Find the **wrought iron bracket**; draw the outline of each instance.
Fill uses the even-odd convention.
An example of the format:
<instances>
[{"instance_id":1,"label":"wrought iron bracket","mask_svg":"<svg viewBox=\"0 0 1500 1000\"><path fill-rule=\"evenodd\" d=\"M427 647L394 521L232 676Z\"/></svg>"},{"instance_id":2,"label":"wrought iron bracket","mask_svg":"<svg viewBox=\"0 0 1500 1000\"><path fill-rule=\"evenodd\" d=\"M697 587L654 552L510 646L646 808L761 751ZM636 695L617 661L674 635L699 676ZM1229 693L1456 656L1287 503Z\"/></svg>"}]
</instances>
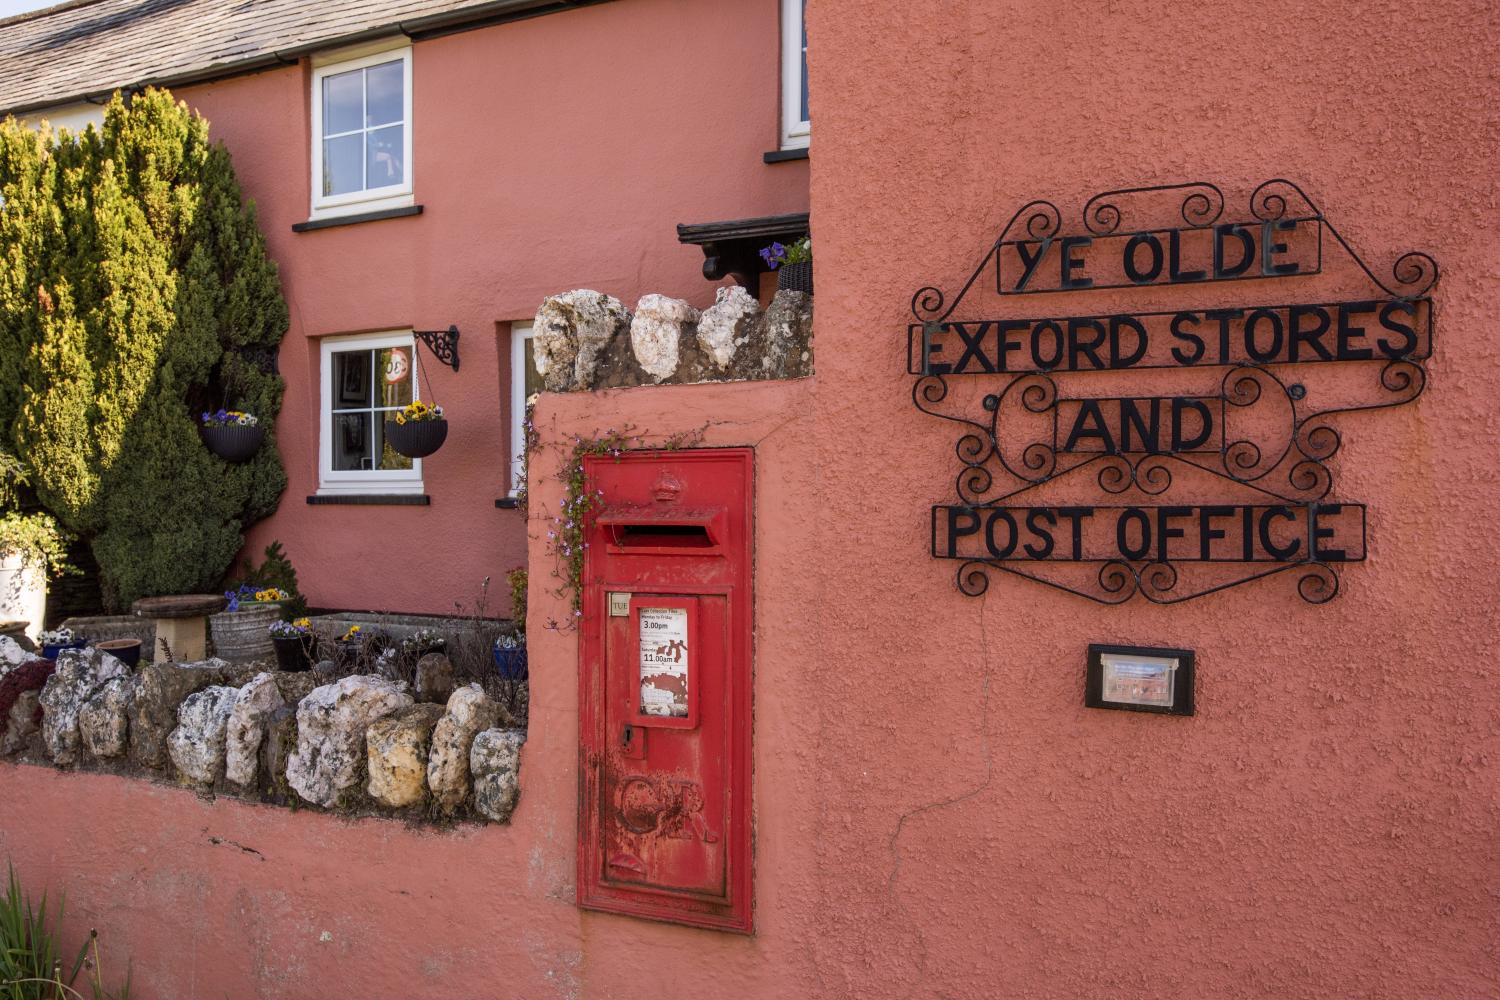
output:
<instances>
[{"instance_id":1,"label":"wrought iron bracket","mask_svg":"<svg viewBox=\"0 0 1500 1000\"><path fill-rule=\"evenodd\" d=\"M455 372L459 372L460 360L458 350L460 332L456 326L451 326L445 330L429 331L414 331L414 335L424 343L440 363L450 366Z\"/></svg>"}]
</instances>

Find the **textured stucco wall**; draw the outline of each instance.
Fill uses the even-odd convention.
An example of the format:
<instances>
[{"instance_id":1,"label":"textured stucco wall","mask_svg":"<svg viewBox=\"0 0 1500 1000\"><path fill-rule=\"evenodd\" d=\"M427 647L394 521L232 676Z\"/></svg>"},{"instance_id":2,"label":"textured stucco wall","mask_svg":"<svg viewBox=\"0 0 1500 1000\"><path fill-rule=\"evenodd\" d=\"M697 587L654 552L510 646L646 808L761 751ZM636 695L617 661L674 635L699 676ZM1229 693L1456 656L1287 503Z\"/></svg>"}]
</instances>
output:
<instances>
[{"instance_id":1,"label":"textured stucco wall","mask_svg":"<svg viewBox=\"0 0 1500 1000\"><path fill-rule=\"evenodd\" d=\"M304 64L180 91L231 150L244 190L256 200L290 307L291 326L279 359L288 387L277 431L290 482L277 515L253 528L247 550L258 558L267 541L281 539L297 567L303 589L316 606L442 613L476 598L480 582L525 561L522 519L493 505L510 483L510 322L530 322L543 297L567 288L595 288L633 305L651 291L686 298L701 308L713 302L714 286L702 278L702 251L676 240L675 225L807 210L807 162L765 165L761 155L777 143L779 15L774 4L715 0L630 0L445 36L413 45L414 181L420 216L300 233L289 230L309 212L309 72ZM399 329L444 329L459 326L461 369L456 375L420 347L430 389L451 420L443 450L423 462L430 507L307 506L304 498L317 490L319 341L324 336ZM506 613L504 597L491 602L491 613Z\"/></svg>"},{"instance_id":2,"label":"textured stucco wall","mask_svg":"<svg viewBox=\"0 0 1500 1000\"><path fill-rule=\"evenodd\" d=\"M66 888L84 917L109 931L165 996L461 995L609 997L1112 998L1482 998L1496 995L1500 865L1494 577L1496 363L1492 318L1500 304L1492 166L1500 147L1487 67L1498 29L1480 3L1379 10L1351 3L1242 8L1122 2L1075 11L1033 3L812 0L813 89L819 136L812 191L818 237L818 380L787 385L674 387L544 399L540 420L551 438L630 423L662 434L707 425L707 443L757 445L755 844L757 936L743 939L578 912L572 907L576 789L576 659L572 635L543 628L567 606L546 588L545 518L557 501L554 452L539 460L532 528L534 708L514 826L452 836L194 799L116 780L5 768L0 846L31 879ZM951 565L927 558L927 507L951 495L953 432L911 406L902 353L909 295L923 283L956 288L1016 206L1048 196L1074 214L1089 194L1112 187L1203 178L1223 183L1238 207L1250 186L1275 174L1298 179L1372 261L1418 246L1442 262L1436 355L1427 392L1415 405L1343 419L1336 493L1371 504L1370 560L1345 572L1337 600L1313 608L1277 581L1178 607L1101 608L1034 585L997 581L978 601L955 593ZM1083 648L1092 641L1191 646L1199 652L1198 715L1177 720L1082 708ZM1095 292L1100 311L1124 301Z\"/></svg>"},{"instance_id":3,"label":"textured stucco wall","mask_svg":"<svg viewBox=\"0 0 1500 1000\"><path fill-rule=\"evenodd\" d=\"M822 621L832 634L816 667L820 703L841 708L822 732L817 895L838 900L809 944L824 995L980 997L1487 997L1500 993L1495 950L1500 937L1495 635L1497 356L1492 322L1500 303L1494 168L1500 141L1490 64L1500 25L1483 2L1380 9L1357 3L1060 5L1012 2L814 0L810 12L818 144L812 187L818 246L818 511ZM926 283L956 291L1010 215L1031 198L1052 198L1076 221L1085 198L1107 188L1206 179L1228 187L1238 213L1251 186L1274 175L1297 179L1382 271L1400 249L1425 248L1442 263L1436 351L1426 394L1412 406L1344 418L1334 490L1371 505L1370 560L1345 572L1340 597L1321 608L1303 604L1285 581L1247 587L1180 607L1101 608L1036 585L996 580L981 600L954 592L954 564L925 558L927 504L951 498L956 431L911 407L901 356L910 293ZM1082 708L1082 662L1089 641L1197 648L1198 716L1170 719ZM1173 292L1096 292L1010 306L1009 316L1177 306ZM1242 282L1217 300L1254 302L1299 291Z\"/></svg>"},{"instance_id":4,"label":"textured stucco wall","mask_svg":"<svg viewBox=\"0 0 1500 1000\"><path fill-rule=\"evenodd\" d=\"M71 935L99 927L106 969L121 971L128 956L141 1000L472 997L643 1000L701 995L708 988L736 997L786 997L811 981L804 935L823 904L814 897L815 847L808 809L817 789L815 708L784 698L764 698L756 710L757 934L751 938L580 911L574 904L578 794L576 632L546 627L570 619L570 599L556 589L544 538L562 490L555 474L575 432L587 436L630 425L661 435L695 434L705 446L756 446L756 474L761 484L805 480L812 465L812 380L638 389L544 397L536 418L548 444L536 457L530 531L536 570L530 603L531 695L529 738L522 753L520 802L509 826L467 826L451 832L221 800L125 778L0 762L0 859L11 859L28 887L66 891ZM777 626L758 635L761 685L796 691L805 683L805 651L816 646L812 580L805 572L787 575L812 545L812 524L787 492L768 488L757 493L759 614Z\"/></svg>"}]
</instances>

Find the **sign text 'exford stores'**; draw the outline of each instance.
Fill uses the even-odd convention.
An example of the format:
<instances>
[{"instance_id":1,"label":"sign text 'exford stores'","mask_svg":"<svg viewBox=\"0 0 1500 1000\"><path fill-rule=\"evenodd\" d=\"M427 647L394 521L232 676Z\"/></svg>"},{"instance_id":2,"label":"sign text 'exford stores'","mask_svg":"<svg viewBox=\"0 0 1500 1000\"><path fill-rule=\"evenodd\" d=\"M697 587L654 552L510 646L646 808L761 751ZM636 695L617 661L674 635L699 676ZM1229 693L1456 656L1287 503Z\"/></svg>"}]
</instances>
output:
<instances>
[{"instance_id":1,"label":"sign text 'exford stores'","mask_svg":"<svg viewBox=\"0 0 1500 1000\"><path fill-rule=\"evenodd\" d=\"M1249 219L1222 222L1225 200L1217 186L1201 183L1105 192L1083 206L1084 232L1063 233L1061 213L1049 202L1032 202L1016 213L951 305L936 287L914 295L907 356L917 408L965 426L956 446L958 502L932 508L932 554L963 562L956 580L965 593L983 593L992 570L1022 576L1109 604L1139 595L1158 603L1174 603L1286 571L1295 571L1300 596L1318 604L1338 592L1336 565L1365 557L1366 510L1362 504L1328 501L1333 479L1326 464L1342 443L1331 416L1407 403L1422 391L1433 341L1432 289L1439 273L1432 257L1413 251L1396 259L1389 284L1376 277L1300 187L1281 179L1261 185L1249 198ZM1324 272L1327 245L1342 249L1333 264L1360 278L1365 294L1346 298L1307 296L1306 301L1206 302L1204 292L1179 310L1098 312L1033 310L1029 316L955 315L991 268L999 297L1157 286L1206 286L1255 279L1304 279ZM1173 369L1194 384L1192 391L1068 395L1063 391L1089 373L1150 379L1154 391ZM1168 207L1183 224L1124 227L1123 203L1140 215ZM1201 502L1167 503L1169 493L1198 492ZM1102 503L1100 493L1131 502Z\"/></svg>"}]
</instances>

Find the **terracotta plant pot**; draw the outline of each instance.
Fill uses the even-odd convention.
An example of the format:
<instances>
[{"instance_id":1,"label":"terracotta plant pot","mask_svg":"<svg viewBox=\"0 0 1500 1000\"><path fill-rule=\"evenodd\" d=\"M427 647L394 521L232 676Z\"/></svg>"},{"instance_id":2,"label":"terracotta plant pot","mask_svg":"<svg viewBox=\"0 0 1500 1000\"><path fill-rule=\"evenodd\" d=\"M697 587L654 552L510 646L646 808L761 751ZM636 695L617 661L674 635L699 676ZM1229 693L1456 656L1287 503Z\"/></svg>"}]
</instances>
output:
<instances>
[{"instance_id":1,"label":"terracotta plant pot","mask_svg":"<svg viewBox=\"0 0 1500 1000\"><path fill-rule=\"evenodd\" d=\"M229 462L241 463L250 459L260 448L265 436L265 429L258 425L249 426L231 425L230 426L202 427L200 431L203 439L210 451Z\"/></svg>"},{"instance_id":2,"label":"terracotta plant pot","mask_svg":"<svg viewBox=\"0 0 1500 1000\"><path fill-rule=\"evenodd\" d=\"M388 419L384 424L386 440L397 453L409 458L423 458L436 452L444 443L448 430L448 422L444 419L411 421L401 424Z\"/></svg>"},{"instance_id":3,"label":"terracotta plant pot","mask_svg":"<svg viewBox=\"0 0 1500 1000\"><path fill-rule=\"evenodd\" d=\"M137 666L141 657L142 643L140 639L121 638L102 641L95 643L95 647L110 654L127 666L133 668Z\"/></svg>"},{"instance_id":4,"label":"terracotta plant pot","mask_svg":"<svg viewBox=\"0 0 1500 1000\"><path fill-rule=\"evenodd\" d=\"M778 290L787 290L803 292L809 295L813 294L813 265L810 261L782 265L777 271L777 284Z\"/></svg>"}]
</instances>

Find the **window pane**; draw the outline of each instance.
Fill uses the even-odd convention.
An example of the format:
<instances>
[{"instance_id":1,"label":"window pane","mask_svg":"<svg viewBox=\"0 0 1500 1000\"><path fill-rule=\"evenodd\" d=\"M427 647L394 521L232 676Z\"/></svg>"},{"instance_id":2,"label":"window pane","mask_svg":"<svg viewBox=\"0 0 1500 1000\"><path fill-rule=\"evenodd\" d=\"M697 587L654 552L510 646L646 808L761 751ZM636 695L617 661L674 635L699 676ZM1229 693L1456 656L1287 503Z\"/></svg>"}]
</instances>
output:
<instances>
[{"instance_id":1,"label":"window pane","mask_svg":"<svg viewBox=\"0 0 1500 1000\"><path fill-rule=\"evenodd\" d=\"M524 386L525 399L529 399L542 390L543 384L542 376L537 371L535 360L533 337L529 336L524 339L523 355L525 363Z\"/></svg>"},{"instance_id":2,"label":"window pane","mask_svg":"<svg viewBox=\"0 0 1500 1000\"><path fill-rule=\"evenodd\" d=\"M336 410L356 408L367 408L372 407L370 367L372 351L341 352L333 354L332 408Z\"/></svg>"},{"instance_id":3,"label":"window pane","mask_svg":"<svg viewBox=\"0 0 1500 1000\"><path fill-rule=\"evenodd\" d=\"M333 415L332 434L332 470L337 471L350 471L369 470L371 466L371 413L337 413Z\"/></svg>"},{"instance_id":4,"label":"window pane","mask_svg":"<svg viewBox=\"0 0 1500 1000\"><path fill-rule=\"evenodd\" d=\"M377 351L377 370L380 374L379 402L375 405L386 407L398 407L408 405L412 400L412 350L408 348L387 348Z\"/></svg>"},{"instance_id":5,"label":"window pane","mask_svg":"<svg viewBox=\"0 0 1500 1000\"><path fill-rule=\"evenodd\" d=\"M366 188L376 188L402 184L405 179L402 160L404 153L403 142L404 126L396 125L370 131L366 134L368 163L366 170Z\"/></svg>"},{"instance_id":6,"label":"window pane","mask_svg":"<svg viewBox=\"0 0 1500 1000\"><path fill-rule=\"evenodd\" d=\"M357 130L362 127L362 71L356 70L323 77L323 135L330 135Z\"/></svg>"},{"instance_id":7,"label":"window pane","mask_svg":"<svg viewBox=\"0 0 1500 1000\"><path fill-rule=\"evenodd\" d=\"M801 58L801 79L800 120L804 122L810 122L809 90L808 83L806 30L804 25Z\"/></svg>"},{"instance_id":8,"label":"window pane","mask_svg":"<svg viewBox=\"0 0 1500 1000\"><path fill-rule=\"evenodd\" d=\"M333 195L359 191L364 189L361 157L364 137L360 133L323 141L323 195Z\"/></svg>"},{"instance_id":9,"label":"window pane","mask_svg":"<svg viewBox=\"0 0 1500 1000\"><path fill-rule=\"evenodd\" d=\"M377 468L381 470L408 470L412 468L412 460L395 452L385 440L384 433L384 420L390 417L390 414L377 414L381 419L379 430L380 461Z\"/></svg>"},{"instance_id":10,"label":"window pane","mask_svg":"<svg viewBox=\"0 0 1500 1000\"><path fill-rule=\"evenodd\" d=\"M366 72L366 126L383 125L402 121L404 117L403 84L403 60L398 60L369 68Z\"/></svg>"}]
</instances>

